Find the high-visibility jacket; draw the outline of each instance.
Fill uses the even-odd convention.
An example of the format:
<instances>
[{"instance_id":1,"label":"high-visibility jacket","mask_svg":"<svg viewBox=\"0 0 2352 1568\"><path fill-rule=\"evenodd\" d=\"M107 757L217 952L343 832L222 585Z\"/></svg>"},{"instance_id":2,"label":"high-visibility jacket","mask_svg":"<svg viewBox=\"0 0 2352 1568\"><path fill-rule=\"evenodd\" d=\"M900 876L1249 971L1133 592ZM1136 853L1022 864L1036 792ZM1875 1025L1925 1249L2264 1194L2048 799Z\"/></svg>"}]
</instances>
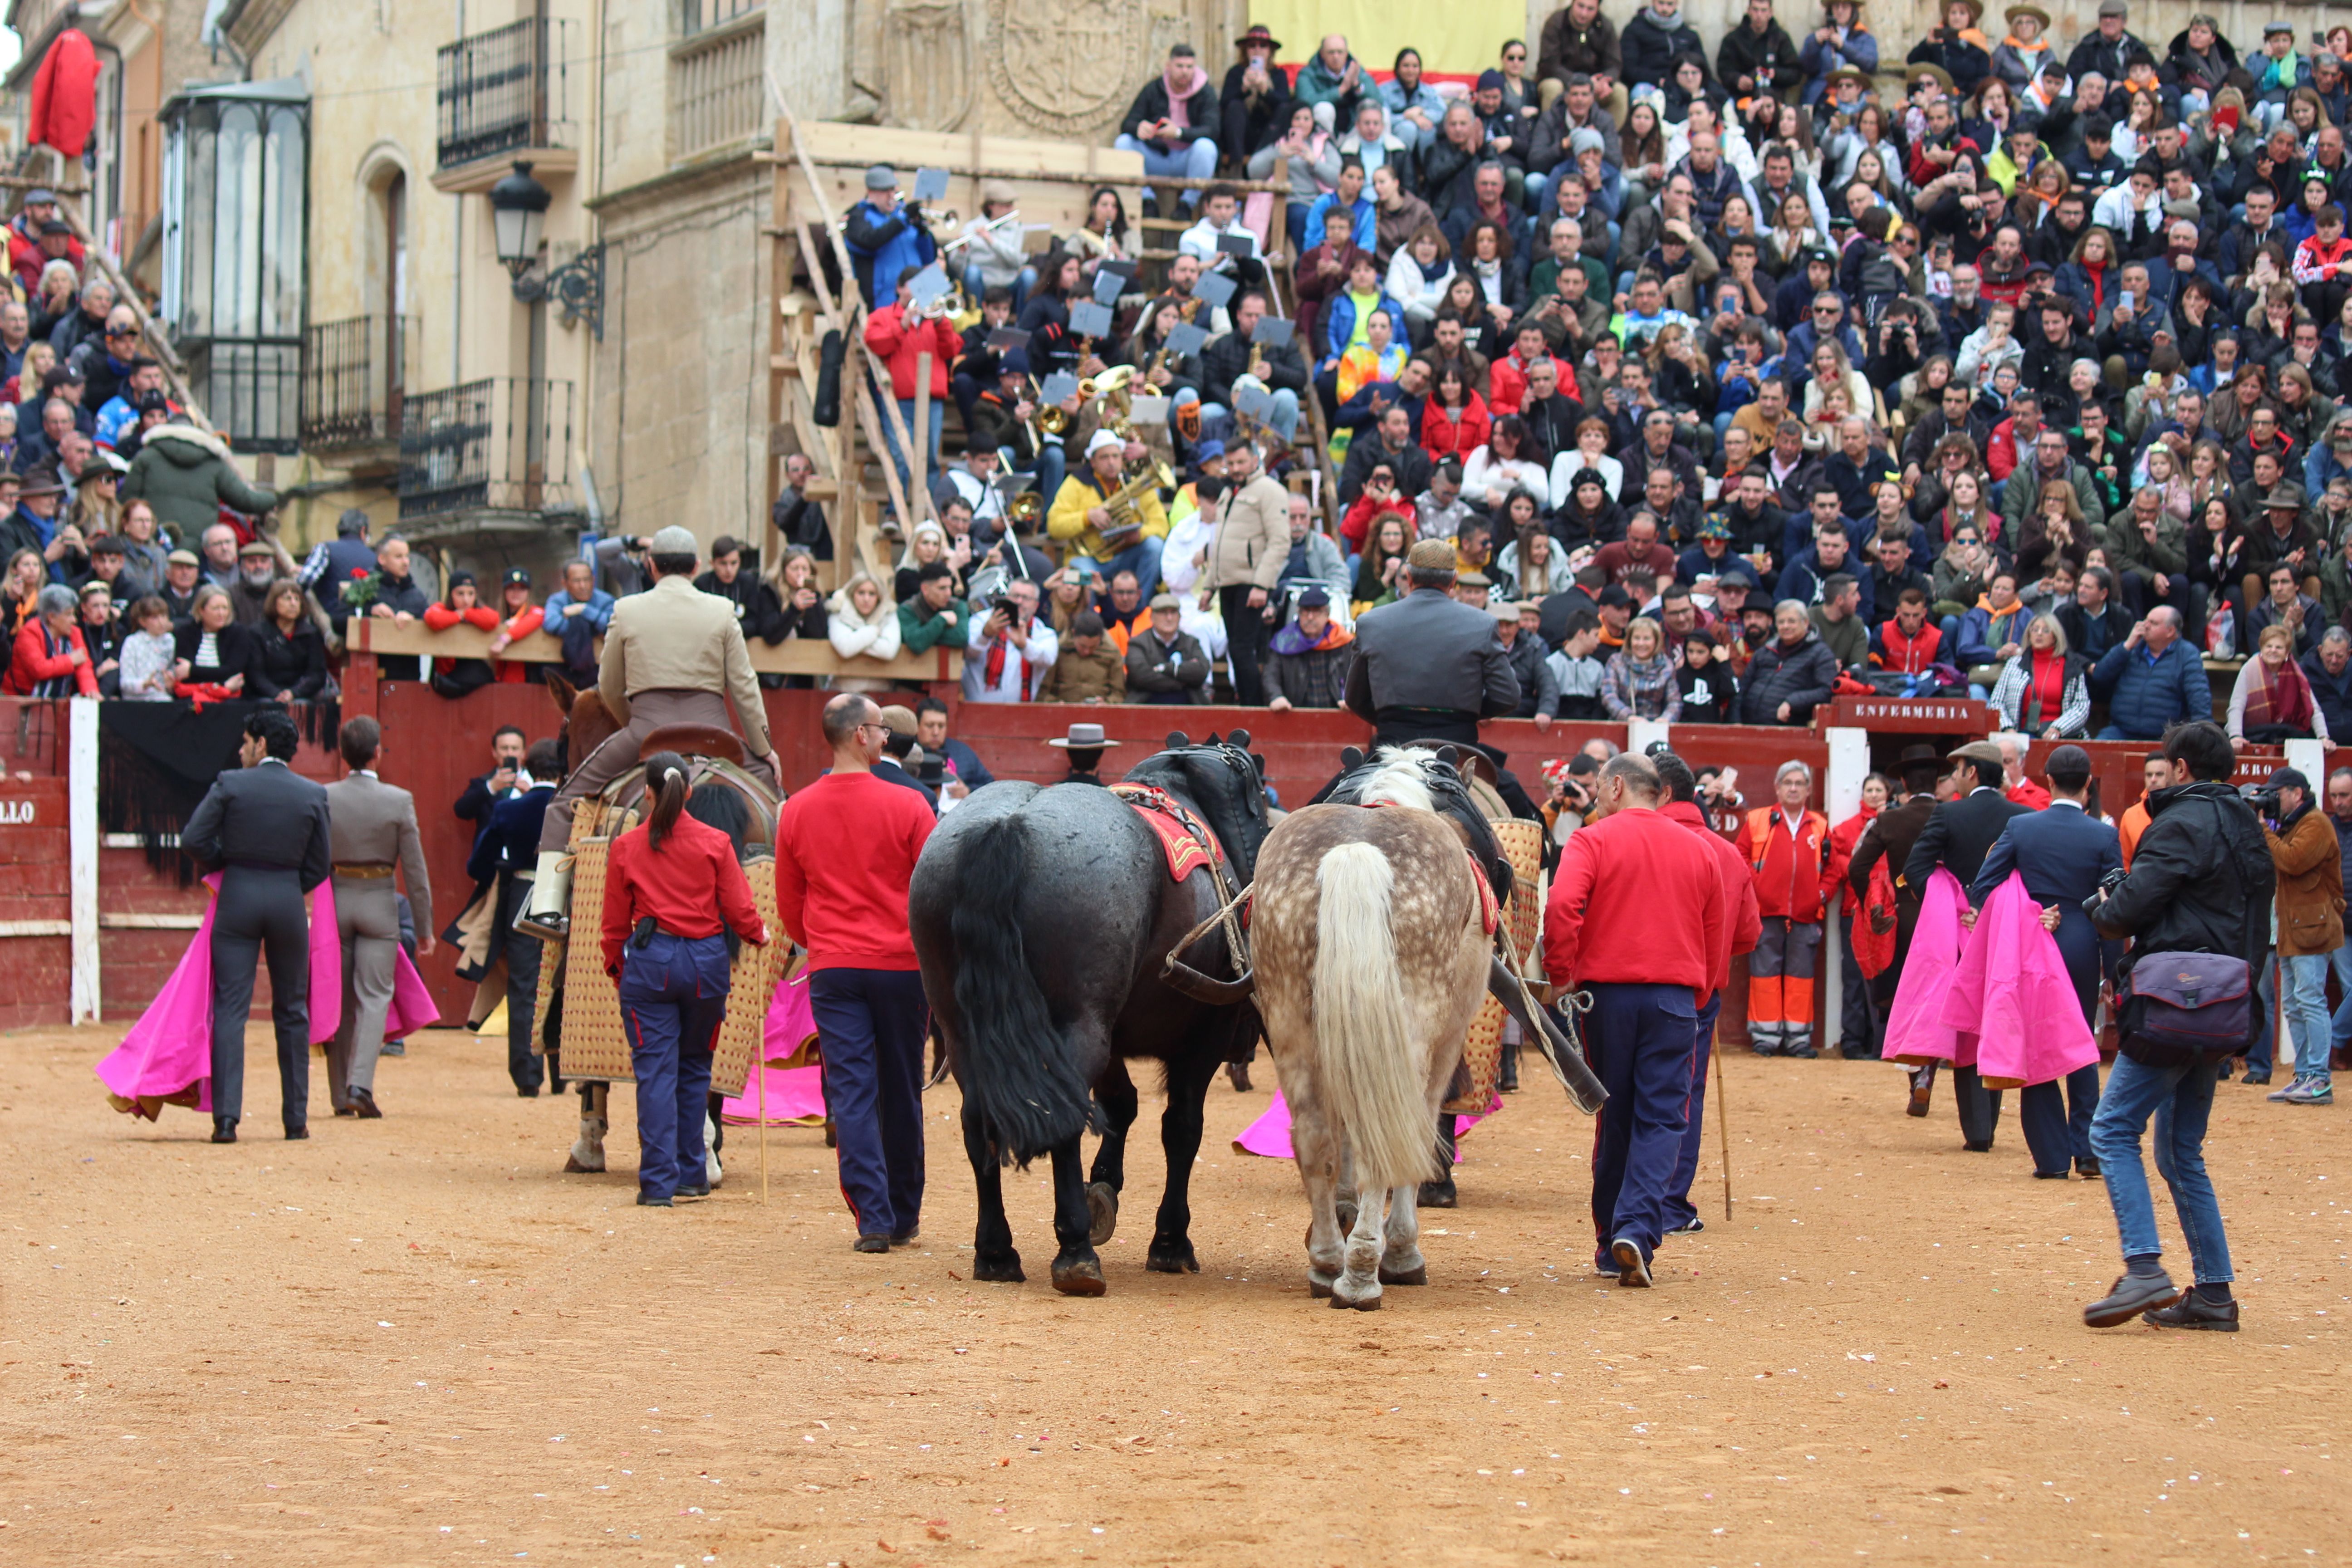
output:
<instances>
[{"instance_id":1,"label":"high-visibility jacket","mask_svg":"<svg viewBox=\"0 0 2352 1568\"><path fill-rule=\"evenodd\" d=\"M1808 923L1822 922L1832 885L1836 857L1831 844L1829 825L1822 814L1808 809L1793 834L1776 805L1752 809L1747 816L1741 847L1755 878L1759 916Z\"/></svg>"}]
</instances>

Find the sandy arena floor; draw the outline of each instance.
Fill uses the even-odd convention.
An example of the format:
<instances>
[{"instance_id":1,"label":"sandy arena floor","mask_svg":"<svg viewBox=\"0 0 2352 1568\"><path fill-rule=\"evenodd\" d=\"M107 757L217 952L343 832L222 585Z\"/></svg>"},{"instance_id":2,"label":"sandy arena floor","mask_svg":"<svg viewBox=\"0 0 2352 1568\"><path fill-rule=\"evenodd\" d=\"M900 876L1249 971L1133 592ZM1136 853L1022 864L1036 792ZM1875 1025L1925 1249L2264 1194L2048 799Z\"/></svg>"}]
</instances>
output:
<instances>
[{"instance_id":1,"label":"sandy arena floor","mask_svg":"<svg viewBox=\"0 0 2352 1568\"><path fill-rule=\"evenodd\" d=\"M1546 1079L1467 1142L1461 1208L1424 1216L1432 1283L1360 1315L1310 1302L1303 1278L1303 1201L1289 1166L1234 1155L1227 1142L1267 1100L1215 1085L1192 1230L1205 1272L1172 1279L1140 1268L1161 1174L1148 1105L1104 1300L1065 1300L1042 1282L1053 1249L1042 1168L1007 1183L1028 1286L968 1283L972 1205L949 1089L932 1091L932 1200L914 1249L857 1258L818 1132L771 1134L772 1204L761 1207L755 1134L739 1131L723 1193L672 1212L635 1209L630 1092L614 1090L611 1174L562 1176L573 1102L517 1100L492 1047L436 1031L381 1072L382 1124L315 1118L309 1143L277 1140L268 1046L254 1035L247 1142L215 1150L193 1112L137 1125L108 1109L89 1068L116 1037L94 1028L0 1037L0 1117L8 1197L0 1223L0 1560L21 1564L114 1562L933 1564L975 1561L1331 1564L1646 1560L1665 1563L2339 1562L2352 1519L2347 1238L2351 1112L2284 1109L2225 1084L2209 1150L2231 1224L2248 1331L2233 1337L2082 1329L2077 1310L2118 1270L2111 1216L2095 1184L2032 1182L2011 1108L1991 1156L1963 1153L1942 1087L1931 1120L1906 1120L1894 1068L1827 1061L1729 1064L1737 1219L1724 1224L1711 1127L1702 1236L1670 1241L1648 1293L1589 1278L1583 1121Z\"/></svg>"}]
</instances>

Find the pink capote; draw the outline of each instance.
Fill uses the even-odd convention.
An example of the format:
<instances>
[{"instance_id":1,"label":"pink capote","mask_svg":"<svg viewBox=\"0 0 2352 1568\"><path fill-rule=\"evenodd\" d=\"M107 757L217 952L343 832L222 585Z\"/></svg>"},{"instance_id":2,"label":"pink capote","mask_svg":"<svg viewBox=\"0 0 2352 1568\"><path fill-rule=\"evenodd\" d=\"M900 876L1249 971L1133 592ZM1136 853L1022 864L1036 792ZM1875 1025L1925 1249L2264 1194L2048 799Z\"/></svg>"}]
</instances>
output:
<instances>
[{"instance_id":1,"label":"pink capote","mask_svg":"<svg viewBox=\"0 0 2352 1568\"><path fill-rule=\"evenodd\" d=\"M1965 934L1959 917L1969 907L1965 891L1948 869L1938 867L1924 890L1921 910L1890 1012L1883 1058L1916 1066L1935 1062L1975 1066L1979 1041L1973 1033L1961 1033L1944 1022L1944 1006L1958 968Z\"/></svg>"},{"instance_id":2,"label":"pink capote","mask_svg":"<svg viewBox=\"0 0 2352 1568\"><path fill-rule=\"evenodd\" d=\"M1290 1136L1291 1118L1285 1099L1277 1088L1267 1110L1231 1142L1234 1152L1290 1161L1296 1157ZM1457 1115L1455 1162L1460 1163L1459 1137L1482 1120L1482 1116ZM1499 1096L1487 1114L1499 1108Z\"/></svg>"},{"instance_id":3,"label":"pink capote","mask_svg":"<svg viewBox=\"0 0 2352 1568\"><path fill-rule=\"evenodd\" d=\"M1940 1021L1977 1038L1976 1066L1988 1089L2011 1089L2054 1081L2099 1059L2097 1046L2083 1018L2076 992L2053 934L2041 927L2041 909L2026 889L2021 874L2013 872L1990 897L1979 915L1941 1011Z\"/></svg>"},{"instance_id":4,"label":"pink capote","mask_svg":"<svg viewBox=\"0 0 2352 1568\"><path fill-rule=\"evenodd\" d=\"M731 1125L759 1125L761 1109L761 1081L764 1079L766 1121L772 1126L821 1124L828 1115L823 1089L821 1066L791 1068L776 1065L793 1059L817 1035L810 999L809 974L804 969L799 975L780 981L763 1025L763 1058L740 1096L725 1100L721 1120Z\"/></svg>"},{"instance_id":5,"label":"pink capote","mask_svg":"<svg viewBox=\"0 0 2352 1568\"><path fill-rule=\"evenodd\" d=\"M217 872L203 879L214 895L184 956L123 1042L93 1069L121 1110L155 1121L163 1103L185 1104L205 1114L211 1110L209 1079L213 990L210 943L220 878ZM311 894L310 933L310 1034L313 1044L331 1039L340 1026L341 1000L341 946L331 881ZM429 990L403 948L396 956L394 993L387 1014L386 1037L396 1039L438 1020Z\"/></svg>"}]
</instances>

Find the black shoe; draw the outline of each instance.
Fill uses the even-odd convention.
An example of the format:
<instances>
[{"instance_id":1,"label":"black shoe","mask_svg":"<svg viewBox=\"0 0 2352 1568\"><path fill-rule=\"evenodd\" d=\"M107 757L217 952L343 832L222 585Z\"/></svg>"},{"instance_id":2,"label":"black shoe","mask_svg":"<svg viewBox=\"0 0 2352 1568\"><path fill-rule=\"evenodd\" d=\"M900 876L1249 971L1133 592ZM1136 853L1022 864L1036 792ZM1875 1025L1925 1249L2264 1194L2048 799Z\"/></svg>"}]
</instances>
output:
<instances>
[{"instance_id":1,"label":"black shoe","mask_svg":"<svg viewBox=\"0 0 2352 1568\"><path fill-rule=\"evenodd\" d=\"M911 1229L902 1233L893 1233L889 1237L890 1244L895 1247L908 1246L919 1239L919 1230Z\"/></svg>"},{"instance_id":2,"label":"black shoe","mask_svg":"<svg viewBox=\"0 0 2352 1568\"><path fill-rule=\"evenodd\" d=\"M210 1142L218 1144L232 1144L237 1142L236 1129L237 1118L215 1116L214 1131Z\"/></svg>"},{"instance_id":3,"label":"black shoe","mask_svg":"<svg viewBox=\"0 0 2352 1568\"><path fill-rule=\"evenodd\" d=\"M1618 1278L1620 1287L1635 1288L1650 1288L1653 1282L1647 1260L1643 1257L1639 1244L1630 1237L1621 1237L1611 1242L1611 1254L1619 1269Z\"/></svg>"},{"instance_id":4,"label":"black shoe","mask_svg":"<svg viewBox=\"0 0 2352 1568\"><path fill-rule=\"evenodd\" d=\"M1703 1220L1695 1214L1688 1218L1677 1222L1663 1233L1667 1236L1678 1236L1695 1234L1704 1231L1705 1227Z\"/></svg>"},{"instance_id":5,"label":"black shoe","mask_svg":"<svg viewBox=\"0 0 2352 1568\"><path fill-rule=\"evenodd\" d=\"M1787 1047L1781 1054L1788 1057L1800 1059L1818 1059L1820 1053L1816 1048L1810 1045Z\"/></svg>"},{"instance_id":6,"label":"black shoe","mask_svg":"<svg viewBox=\"0 0 2352 1568\"><path fill-rule=\"evenodd\" d=\"M2169 1305L2182 1295L2180 1289L2160 1268L2147 1274L2126 1273L2116 1280L2106 1297L2086 1305L2082 1311L2084 1323L2092 1328L2103 1328L2121 1325L2151 1308Z\"/></svg>"},{"instance_id":7,"label":"black shoe","mask_svg":"<svg viewBox=\"0 0 2352 1568\"><path fill-rule=\"evenodd\" d=\"M2172 1305L2151 1309L2140 1314L2144 1321L2157 1327L2230 1332L2239 1331L2239 1305L2235 1300L2218 1303L2210 1301L2192 1289Z\"/></svg>"},{"instance_id":8,"label":"black shoe","mask_svg":"<svg viewBox=\"0 0 2352 1568\"><path fill-rule=\"evenodd\" d=\"M2078 1158L2075 1162L2076 1173L2085 1180L2096 1180L2103 1179L2102 1171L2098 1161L2095 1158Z\"/></svg>"},{"instance_id":9,"label":"black shoe","mask_svg":"<svg viewBox=\"0 0 2352 1568\"><path fill-rule=\"evenodd\" d=\"M2248 1087L2267 1086L2272 1080L2272 1074L2270 1070L2251 1068L2243 1075L2242 1081Z\"/></svg>"},{"instance_id":10,"label":"black shoe","mask_svg":"<svg viewBox=\"0 0 2352 1568\"><path fill-rule=\"evenodd\" d=\"M853 1247L853 1251L861 1254L887 1254L891 1248L891 1240L887 1236L877 1234L858 1236Z\"/></svg>"},{"instance_id":11,"label":"black shoe","mask_svg":"<svg viewBox=\"0 0 2352 1568\"><path fill-rule=\"evenodd\" d=\"M710 1195L711 1189L708 1181L690 1184L682 1184L674 1188L673 1196L686 1198L706 1198Z\"/></svg>"},{"instance_id":12,"label":"black shoe","mask_svg":"<svg viewBox=\"0 0 2352 1568\"><path fill-rule=\"evenodd\" d=\"M1235 1092L1251 1092L1252 1085L1248 1062L1230 1062L1225 1065L1224 1072Z\"/></svg>"},{"instance_id":13,"label":"black shoe","mask_svg":"<svg viewBox=\"0 0 2352 1568\"><path fill-rule=\"evenodd\" d=\"M307 1141L310 1136L306 1124L304 1126L286 1128L284 1137L286 1141Z\"/></svg>"},{"instance_id":14,"label":"black shoe","mask_svg":"<svg viewBox=\"0 0 2352 1568\"><path fill-rule=\"evenodd\" d=\"M1879 1053L1866 1046L1843 1045L1840 1048L1841 1056L1846 1060L1874 1060L1881 1059Z\"/></svg>"},{"instance_id":15,"label":"black shoe","mask_svg":"<svg viewBox=\"0 0 2352 1568\"><path fill-rule=\"evenodd\" d=\"M541 1090L538 1087L519 1087L517 1092L519 1098L529 1099L540 1098Z\"/></svg>"},{"instance_id":16,"label":"black shoe","mask_svg":"<svg viewBox=\"0 0 2352 1568\"><path fill-rule=\"evenodd\" d=\"M354 1088L348 1091L354 1113L362 1119L382 1119L383 1113L374 1101L370 1090Z\"/></svg>"},{"instance_id":17,"label":"black shoe","mask_svg":"<svg viewBox=\"0 0 2352 1568\"><path fill-rule=\"evenodd\" d=\"M1964 1142L1964 1148L1967 1152L1990 1152L1992 1147L1991 1141L1969 1141Z\"/></svg>"},{"instance_id":18,"label":"black shoe","mask_svg":"<svg viewBox=\"0 0 2352 1568\"><path fill-rule=\"evenodd\" d=\"M635 1199L637 1206L675 1207L672 1199L667 1196L656 1197L641 1192Z\"/></svg>"},{"instance_id":19,"label":"black shoe","mask_svg":"<svg viewBox=\"0 0 2352 1568\"><path fill-rule=\"evenodd\" d=\"M2063 1170L2055 1173L2038 1171L2032 1173L2033 1178L2039 1180L2063 1180L2067 1179L2069 1173Z\"/></svg>"},{"instance_id":20,"label":"black shoe","mask_svg":"<svg viewBox=\"0 0 2352 1568\"><path fill-rule=\"evenodd\" d=\"M347 1104L335 1107L331 1114L336 1118L358 1118L359 1112L355 1107Z\"/></svg>"}]
</instances>

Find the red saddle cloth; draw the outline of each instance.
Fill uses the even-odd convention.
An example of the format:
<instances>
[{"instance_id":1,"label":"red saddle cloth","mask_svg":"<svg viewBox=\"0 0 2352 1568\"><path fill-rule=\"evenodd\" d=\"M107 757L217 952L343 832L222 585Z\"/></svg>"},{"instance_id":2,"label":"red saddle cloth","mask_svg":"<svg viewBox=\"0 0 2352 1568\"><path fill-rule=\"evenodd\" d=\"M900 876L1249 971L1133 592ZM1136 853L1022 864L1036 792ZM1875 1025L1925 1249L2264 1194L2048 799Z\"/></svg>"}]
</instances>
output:
<instances>
[{"instance_id":1,"label":"red saddle cloth","mask_svg":"<svg viewBox=\"0 0 2352 1568\"><path fill-rule=\"evenodd\" d=\"M1123 797L1159 837L1171 879L1180 883L1194 871L1212 865L1210 854L1181 821L1175 801L1160 790L1148 786L1121 784L1112 786L1114 793ZM1223 859L1221 848L1216 858Z\"/></svg>"}]
</instances>

